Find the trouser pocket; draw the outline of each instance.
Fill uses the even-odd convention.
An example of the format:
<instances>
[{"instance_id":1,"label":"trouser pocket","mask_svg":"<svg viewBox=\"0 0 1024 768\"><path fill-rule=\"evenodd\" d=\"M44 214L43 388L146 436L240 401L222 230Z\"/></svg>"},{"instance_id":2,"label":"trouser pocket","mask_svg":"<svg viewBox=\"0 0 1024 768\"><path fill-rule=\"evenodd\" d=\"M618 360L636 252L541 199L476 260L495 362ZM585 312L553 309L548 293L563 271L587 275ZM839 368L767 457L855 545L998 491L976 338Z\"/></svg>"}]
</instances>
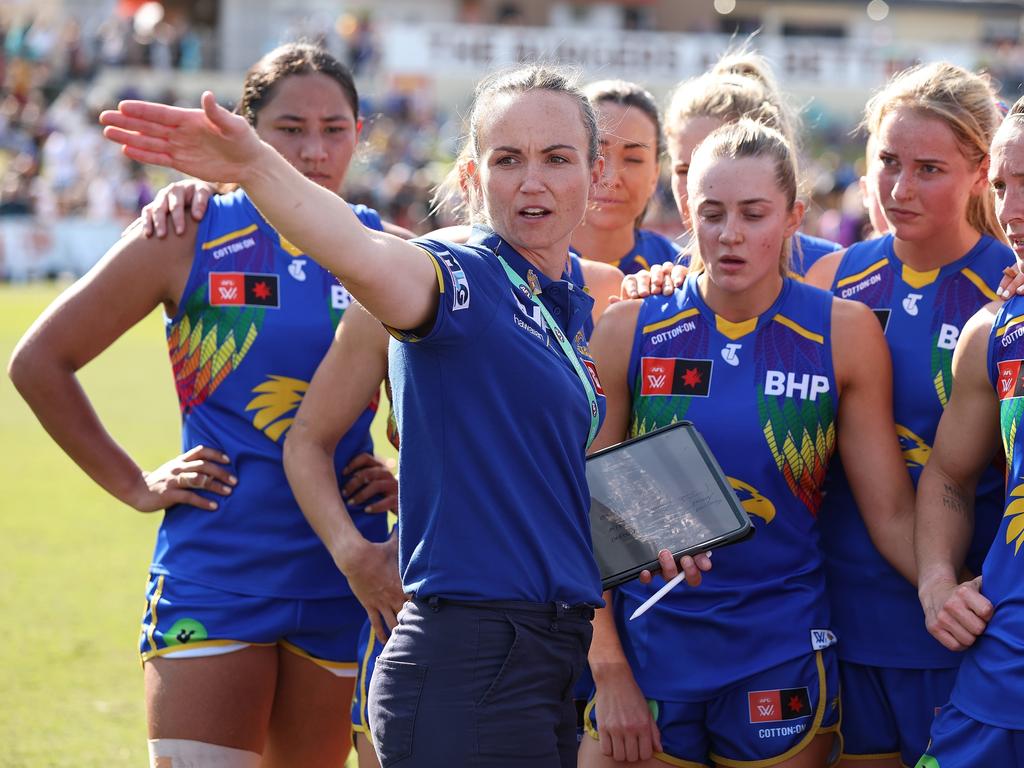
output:
<instances>
[{"instance_id":1,"label":"trouser pocket","mask_svg":"<svg viewBox=\"0 0 1024 768\"><path fill-rule=\"evenodd\" d=\"M425 665L378 659L375 668L369 691L368 719L375 746L382 768L388 768L409 757L412 751L418 711L427 669Z\"/></svg>"}]
</instances>

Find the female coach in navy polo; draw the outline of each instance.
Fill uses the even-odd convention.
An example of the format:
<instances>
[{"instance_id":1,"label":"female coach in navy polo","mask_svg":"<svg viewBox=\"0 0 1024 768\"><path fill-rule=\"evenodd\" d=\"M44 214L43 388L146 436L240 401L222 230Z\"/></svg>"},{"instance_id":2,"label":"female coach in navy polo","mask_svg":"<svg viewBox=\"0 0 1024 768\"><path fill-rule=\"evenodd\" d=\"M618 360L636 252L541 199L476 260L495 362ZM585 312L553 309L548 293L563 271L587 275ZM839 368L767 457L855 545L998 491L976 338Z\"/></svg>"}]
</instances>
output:
<instances>
[{"instance_id":1,"label":"female coach in navy polo","mask_svg":"<svg viewBox=\"0 0 1024 768\"><path fill-rule=\"evenodd\" d=\"M584 457L604 412L601 388L580 331L593 301L564 278L570 235L583 217L591 188L600 177L596 121L588 101L564 76L545 67L528 67L482 81L470 119L471 197L494 231L479 245L457 245L433 240L407 241L363 228L342 200L304 178L258 139L243 119L219 107L208 91L198 111L141 102L122 102L118 111L102 114L106 135L137 161L166 165L210 181L238 182L286 239L333 271L365 308L393 331L391 375L401 439L400 568L405 592L414 594L379 661L370 693L370 725L382 765L576 765L575 715L570 694L589 645L592 607L601 603L600 582L591 550ZM693 583L710 562L682 563ZM674 576L676 565L663 552L662 573Z\"/></svg>"}]
</instances>

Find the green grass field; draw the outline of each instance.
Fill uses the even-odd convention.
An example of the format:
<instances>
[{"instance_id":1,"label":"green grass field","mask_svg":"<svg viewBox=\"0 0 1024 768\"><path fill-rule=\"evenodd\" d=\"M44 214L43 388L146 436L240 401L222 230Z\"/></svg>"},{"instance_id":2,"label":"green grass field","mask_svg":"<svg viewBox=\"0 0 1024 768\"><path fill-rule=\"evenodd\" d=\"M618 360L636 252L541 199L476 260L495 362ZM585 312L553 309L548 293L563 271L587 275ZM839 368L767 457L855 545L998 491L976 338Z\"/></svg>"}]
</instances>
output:
<instances>
[{"instance_id":1,"label":"green grass field","mask_svg":"<svg viewBox=\"0 0 1024 768\"><path fill-rule=\"evenodd\" d=\"M141 669L135 647L152 544L162 514L144 515L120 504L92 483L50 440L3 374L0 378L0 483L4 496L0 518L0 614L8 618L0 639L0 768L141 766L147 764ZM80 378L108 429L143 467L155 467L178 452L178 410L158 311L82 371ZM16 341L61 288L48 285L0 286L0 358L5 366ZM375 443L385 448L382 418L374 424Z\"/></svg>"}]
</instances>

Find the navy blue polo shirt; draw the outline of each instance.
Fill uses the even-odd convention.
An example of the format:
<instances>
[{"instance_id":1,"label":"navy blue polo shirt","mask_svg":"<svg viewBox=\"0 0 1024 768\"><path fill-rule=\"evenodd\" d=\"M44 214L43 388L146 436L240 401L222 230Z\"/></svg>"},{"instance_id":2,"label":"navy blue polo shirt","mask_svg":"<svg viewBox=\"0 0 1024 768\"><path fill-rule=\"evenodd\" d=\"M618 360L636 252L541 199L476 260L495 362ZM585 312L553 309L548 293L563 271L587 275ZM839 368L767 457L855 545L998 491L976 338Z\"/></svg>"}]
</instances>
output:
<instances>
[{"instance_id":1,"label":"navy blue polo shirt","mask_svg":"<svg viewBox=\"0 0 1024 768\"><path fill-rule=\"evenodd\" d=\"M539 308L514 288L491 249L498 248L505 261L530 284L539 287L539 297L573 345L594 382L597 378L582 331L594 301L567 279L550 280L492 232L466 246L425 239L413 241L432 256L441 291L433 328L423 337L394 331L389 354L390 377L400 437L399 565L405 591L418 595L470 600L514 600L601 604L600 578L593 555L589 523L590 496L585 477L585 452L590 423L589 404L582 382L543 320ZM603 418L604 397L597 395Z\"/></svg>"}]
</instances>

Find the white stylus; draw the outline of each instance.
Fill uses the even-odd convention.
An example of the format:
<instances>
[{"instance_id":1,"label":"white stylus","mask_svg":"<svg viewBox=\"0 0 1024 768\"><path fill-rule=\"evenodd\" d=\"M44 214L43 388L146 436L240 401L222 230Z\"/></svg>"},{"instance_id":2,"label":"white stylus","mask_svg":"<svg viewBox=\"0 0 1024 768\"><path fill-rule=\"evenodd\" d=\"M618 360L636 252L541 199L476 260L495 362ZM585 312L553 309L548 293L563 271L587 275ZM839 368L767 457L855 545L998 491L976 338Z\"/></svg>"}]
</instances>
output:
<instances>
[{"instance_id":1,"label":"white stylus","mask_svg":"<svg viewBox=\"0 0 1024 768\"><path fill-rule=\"evenodd\" d=\"M685 572L680 572L678 575L669 581L653 595L637 608L630 617L630 622L643 614L682 581L685 579Z\"/></svg>"}]
</instances>

